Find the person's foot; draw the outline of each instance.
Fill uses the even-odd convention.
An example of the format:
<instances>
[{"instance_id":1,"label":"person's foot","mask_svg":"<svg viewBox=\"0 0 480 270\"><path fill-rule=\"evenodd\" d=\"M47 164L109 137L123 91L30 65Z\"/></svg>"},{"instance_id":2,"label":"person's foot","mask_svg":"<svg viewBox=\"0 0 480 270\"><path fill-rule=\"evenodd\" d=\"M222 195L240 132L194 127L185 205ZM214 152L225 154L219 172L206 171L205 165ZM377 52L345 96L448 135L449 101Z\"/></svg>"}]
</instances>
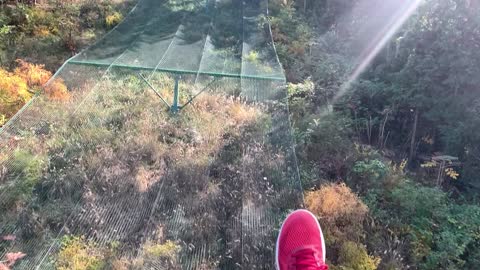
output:
<instances>
[{"instance_id":1,"label":"person's foot","mask_svg":"<svg viewBox=\"0 0 480 270\"><path fill-rule=\"evenodd\" d=\"M297 210L288 215L281 227L277 241L276 250L276 264L277 270L326 270L329 268L325 263L325 244L321 228L316 217L310 212L306 210Z\"/></svg>"}]
</instances>

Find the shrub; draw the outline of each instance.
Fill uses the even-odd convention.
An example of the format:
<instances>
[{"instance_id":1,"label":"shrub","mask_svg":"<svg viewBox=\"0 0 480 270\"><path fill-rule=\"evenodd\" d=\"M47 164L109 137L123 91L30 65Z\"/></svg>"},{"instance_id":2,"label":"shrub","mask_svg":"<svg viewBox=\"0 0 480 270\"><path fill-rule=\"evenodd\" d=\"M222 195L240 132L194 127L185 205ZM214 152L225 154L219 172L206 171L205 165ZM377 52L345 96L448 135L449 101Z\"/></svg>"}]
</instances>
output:
<instances>
[{"instance_id":1,"label":"shrub","mask_svg":"<svg viewBox=\"0 0 480 270\"><path fill-rule=\"evenodd\" d=\"M361 236L363 232L363 222L368 212L368 207L343 183L339 184L327 184L322 186L319 190L306 193L305 201L307 208L321 219L326 229L330 233L329 239L334 241L347 239L352 240L358 240Z\"/></svg>"},{"instance_id":2,"label":"shrub","mask_svg":"<svg viewBox=\"0 0 480 270\"><path fill-rule=\"evenodd\" d=\"M45 86L44 90L46 95L51 99L57 101L63 101L67 100L70 96L67 88L62 79L55 79Z\"/></svg>"},{"instance_id":3,"label":"shrub","mask_svg":"<svg viewBox=\"0 0 480 270\"><path fill-rule=\"evenodd\" d=\"M0 118L4 123L10 117L14 115L32 96L44 86L52 75L49 71L45 70L43 65L32 64L20 59L17 60L17 66L12 73L0 68L0 76L3 80L0 80ZM62 79L57 79L44 88L48 97L54 100L66 100L69 96L67 88Z\"/></svg>"},{"instance_id":4,"label":"shrub","mask_svg":"<svg viewBox=\"0 0 480 270\"><path fill-rule=\"evenodd\" d=\"M79 237L65 236L62 240L62 248L57 256L56 265L56 269L61 270L91 270L102 269L104 266L103 257L94 245L88 242L84 239Z\"/></svg>"},{"instance_id":5,"label":"shrub","mask_svg":"<svg viewBox=\"0 0 480 270\"><path fill-rule=\"evenodd\" d=\"M66 100L69 96L67 88L62 79L56 79L52 81L47 85L48 80L52 77L52 73L44 69L44 65L39 65L33 64L19 59L17 60L18 66L14 72L24 79L29 87L29 88L33 89L37 89L45 86L44 90L47 96L53 100Z\"/></svg>"},{"instance_id":6,"label":"shrub","mask_svg":"<svg viewBox=\"0 0 480 270\"><path fill-rule=\"evenodd\" d=\"M309 78L300 83L288 83L287 88L289 98L298 97L305 97L309 96L313 94L315 89L315 85L314 82L312 82L310 78Z\"/></svg>"},{"instance_id":7,"label":"shrub","mask_svg":"<svg viewBox=\"0 0 480 270\"><path fill-rule=\"evenodd\" d=\"M239 102L235 102L230 105L228 113L236 122L236 124L240 125L246 123L250 123L252 122L259 117L259 113L258 110L252 107L249 107Z\"/></svg>"},{"instance_id":8,"label":"shrub","mask_svg":"<svg viewBox=\"0 0 480 270\"><path fill-rule=\"evenodd\" d=\"M109 15L105 18L105 20L107 27L111 28L113 27L122 21L123 17L119 12L114 12L113 14Z\"/></svg>"},{"instance_id":9,"label":"shrub","mask_svg":"<svg viewBox=\"0 0 480 270\"><path fill-rule=\"evenodd\" d=\"M260 54L256 51L253 50L249 52L245 57L246 60L253 63L257 63L258 61L259 55Z\"/></svg>"},{"instance_id":10,"label":"shrub","mask_svg":"<svg viewBox=\"0 0 480 270\"><path fill-rule=\"evenodd\" d=\"M389 169L382 161L377 159L372 159L374 160L357 161L353 167L352 172L349 178L349 182L354 185L357 191L361 191L366 192L373 187L379 187L382 182L389 176Z\"/></svg>"},{"instance_id":11,"label":"shrub","mask_svg":"<svg viewBox=\"0 0 480 270\"><path fill-rule=\"evenodd\" d=\"M463 266L475 257L468 256L478 251L478 242L480 238L478 229L480 225L480 209L477 205L461 204L449 200L448 194L438 188L427 187L405 180L382 198L381 211L373 211L377 221L388 223L389 231L407 239L409 247L407 251L407 259L415 264L420 269L470 269Z\"/></svg>"},{"instance_id":12,"label":"shrub","mask_svg":"<svg viewBox=\"0 0 480 270\"><path fill-rule=\"evenodd\" d=\"M52 73L44 69L44 65L38 65L30 63L20 59L17 59L17 68L15 68L14 73L22 77L29 87L40 87L44 85L49 79L52 75Z\"/></svg>"},{"instance_id":13,"label":"shrub","mask_svg":"<svg viewBox=\"0 0 480 270\"><path fill-rule=\"evenodd\" d=\"M28 86L25 80L20 76L16 74L0 69L0 77L2 78L0 81L0 113L6 117L11 117L27 100L31 98L32 94L28 90Z\"/></svg>"},{"instance_id":14,"label":"shrub","mask_svg":"<svg viewBox=\"0 0 480 270\"><path fill-rule=\"evenodd\" d=\"M95 26L101 18L103 18L105 14L104 14L101 6L98 2L92 1L86 1L79 9L79 13L81 20L81 21L84 26L84 27L91 28Z\"/></svg>"},{"instance_id":15,"label":"shrub","mask_svg":"<svg viewBox=\"0 0 480 270\"><path fill-rule=\"evenodd\" d=\"M315 163L325 178L334 179L340 179L345 177L350 167L349 160L353 154L351 149L355 146L349 138L352 132L351 127L351 121L339 114L331 114L312 121L307 129L306 134L305 149L306 155L305 159Z\"/></svg>"},{"instance_id":16,"label":"shrub","mask_svg":"<svg viewBox=\"0 0 480 270\"><path fill-rule=\"evenodd\" d=\"M157 244L147 243L147 244L144 248L147 257L154 258L160 258L170 260L174 260L181 249L181 247L172 241L168 240L163 244Z\"/></svg>"},{"instance_id":17,"label":"shrub","mask_svg":"<svg viewBox=\"0 0 480 270\"><path fill-rule=\"evenodd\" d=\"M353 242L347 241L342 246L339 253L339 258L338 260L339 264L338 269L345 270L376 270L380 262L380 258L368 255L366 248L363 246Z\"/></svg>"},{"instance_id":18,"label":"shrub","mask_svg":"<svg viewBox=\"0 0 480 270\"><path fill-rule=\"evenodd\" d=\"M5 197L0 202L0 209L5 210L13 205L30 198L34 187L40 178L43 170L44 161L41 156L36 156L27 151L21 150L16 150L13 155L10 166L11 170L7 172L7 177L14 180L11 185L5 185L6 191L3 193Z\"/></svg>"},{"instance_id":19,"label":"shrub","mask_svg":"<svg viewBox=\"0 0 480 270\"><path fill-rule=\"evenodd\" d=\"M168 240L162 244L158 244L151 241L147 241L143 248L144 252L144 256L137 258L133 263L133 269L145 269L149 265L162 265L162 269L181 269L180 265L179 267L178 254L182 248L173 241Z\"/></svg>"}]
</instances>

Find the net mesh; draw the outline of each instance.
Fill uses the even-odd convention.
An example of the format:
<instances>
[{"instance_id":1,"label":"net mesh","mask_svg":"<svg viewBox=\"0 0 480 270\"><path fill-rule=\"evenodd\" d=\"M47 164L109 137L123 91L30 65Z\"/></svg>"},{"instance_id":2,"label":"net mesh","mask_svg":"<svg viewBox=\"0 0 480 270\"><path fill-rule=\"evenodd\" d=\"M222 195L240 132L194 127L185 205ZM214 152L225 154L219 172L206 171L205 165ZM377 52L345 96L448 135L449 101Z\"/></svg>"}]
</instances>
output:
<instances>
[{"instance_id":1,"label":"net mesh","mask_svg":"<svg viewBox=\"0 0 480 270\"><path fill-rule=\"evenodd\" d=\"M66 62L45 87L45 91L35 97L2 128L0 135L0 236L15 235L15 241L0 241L0 259L10 252L22 251L28 255L14 266L19 269L72 269L74 259L119 270L121 265L133 269L273 269L275 240L279 225L288 211L301 205L302 195L289 120L285 78L272 41L268 19L268 1L200 0L140 0L124 21L98 42ZM182 108L181 113L171 114L166 107L174 104L176 84L178 88L178 102ZM69 90L63 95L54 94L63 87Z\"/></svg>"}]
</instances>

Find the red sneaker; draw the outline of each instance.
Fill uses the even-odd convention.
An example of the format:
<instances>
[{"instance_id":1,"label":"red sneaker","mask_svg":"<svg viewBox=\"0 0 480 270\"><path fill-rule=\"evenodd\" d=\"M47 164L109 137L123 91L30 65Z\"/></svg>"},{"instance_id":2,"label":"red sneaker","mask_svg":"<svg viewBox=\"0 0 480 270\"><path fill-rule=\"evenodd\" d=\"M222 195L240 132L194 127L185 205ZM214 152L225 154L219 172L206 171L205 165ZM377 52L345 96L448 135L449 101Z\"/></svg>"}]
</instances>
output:
<instances>
[{"instance_id":1,"label":"red sneaker","mask_svg":"<svg viewBox=\"0 0 480 270\"><path fill-rule=\"evenodd\" d=\"M288 215L281 227L277 241L276 250L276 264L277 270L328 270L328 267L325 263L325 244L321 228L316 217L310 212L306 210L297 210Z\"/></svg>"}]
</instances>

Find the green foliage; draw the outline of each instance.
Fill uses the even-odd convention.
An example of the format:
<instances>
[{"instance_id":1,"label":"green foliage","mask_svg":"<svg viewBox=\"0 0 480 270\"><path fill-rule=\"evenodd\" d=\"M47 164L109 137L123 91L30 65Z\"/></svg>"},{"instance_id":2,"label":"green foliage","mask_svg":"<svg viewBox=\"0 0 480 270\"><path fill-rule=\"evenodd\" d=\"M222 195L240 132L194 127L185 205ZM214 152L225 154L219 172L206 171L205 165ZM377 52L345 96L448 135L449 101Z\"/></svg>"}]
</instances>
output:
<instances>
[{"instance_id":1,"label":"green foliage","mask_svg":"<svg viewBox=\"0 0 480 270\"><path fill-rule=\"evenodd\" d=\"M274 3L271 8L272 10L272 17L269 18L271 24L273 37L275 42L278 55L284 67L286 68L287 76L291 81L296 82L307 77L308 71L305 64L307 60L305 56L309 45L310 39L312 35L312 31L308 25L298 15L293 7L289 6L285 7L278 4L280 3Z\"/></svg>"},{"instance_id":2,"label":"green foliage","mask_svg":"<svg viewBox=\"0 0 480 270\"><path fill-rule=\"evenodd\" d=\"M369 189L374 188L383 187L385 178L389 175L389 169L382 161L377 159L371 160L362 160L355 162L351 173L348 178L349 182L352 186L355 186L357 190L367 193Z\"/></svg>"},{"instance_id":3,"label":"green foliage","mask_svg":"<svg viewBox=\"0 0 480 270\"><path fill-rule=\"evenodd\" d=\"M288 83L287 87L289 102L289 107L292 117L296 122L298 127L301 127L304 123L308 121L306 118L310 113L311 109L311 100L314 94L315 85L310 79L306 79L301 83Z\"/></svg>"},{"instance_id":4,"label":"green foliage","mask_svg":"<svg viewBox=\"0 0 480 270\"><path fill-rule=\"evenodd\" d=\"M425 187L406 181L384 197L386 200L384 216L378 216L379 220L390 224L398 234L407 233L411 246L409 252L412 259L421 269L461 269L468 261L467 253L474 252L478 249L475 244L480 238L480 206L455 203L449 199L446 193L436 188Z\"/></svg>"},{"instance_id":5,"label":"green foliage","mask_svg":"<svg viewBox=\"0 0 480 270\"><path fill-rule=\"evenodd\" d=\"M28 151L20 150L16 150L11 157L11 171L8 171L5 178L12 181L9 185L2 186L1 192L5 195L0 202L0 208L2 211L6 211L15 204L23 203L31 197L34 187L40 180L44 167L45 162L43 156L35 155Z\"/></svg>"},{"instance_id":6,"label":"green foliage","mask_svg":"<svg viewBox=\"0 0 480 270\"><path fill-rule=\"evenodd\" d=\"M405 142L415 128L417 148L420 153L429 155L434 152L440 152L459 157L461 161L472 164L472 152L479 153L472 145L478 145L479 138L478 95L477 89L480 82L477 75L480 71L476 62L480 61L480 55L474 44L480 40L478 17L480 13L478 8L469 8L472 4L468 1L458 0L439 1L431 0L425 2L400 30L391 42L387 44L385 49L375 60L362 80L353 86L353 91L347 102L351 105L352 117L365 122L370 120L374 131L372 137L379 137L377 130L385 128L390 145L400 151L406 151ZM465 187L480 186L476 178L470 176L459 183ZM460 175L472 175L468 172L478 173L478 165L466 167ZM418 123L414 128L415 116L418 112Z\"/></svg>"},{"instance_id":7,"label":"green foliage","mask_svg":"<svg viewBox=\"0 0 480 270\"><path fill-rule=\"evenodd\" d=\"M290 83L287 85L287 89L288 93L290 99L297 97L305 97L313 94L315 87L314 83L309 79L308 79L301 83L296 83L298 84Z\"/></svg>"},{"instance_id":8,"label":"green foliage","mask_svg":"<svg viewBox=\"0 0 480 270\"><path fill-rule=\"evenodd\" d=\"M369 256L367 251L365 247L354 242L346 241L342 246L340 250L339 255L337 266L332 269L345 270L376 270L378 265L380 262L380 258L372 256Z\"/></svg>"},{"instance_id":9,"label":"green foliage","mask_svg":"<svg viewBox=\"0 0 480 270\"><path fill-rule=\"evenodd\" d=\"M349 138L352 132L350 119L344 117L340 114L331 114L318 119L314 119L310 124L305 134L305 154L304 158L310 162L314 163L324 174L328 178L343 178L347 173L350 159L354 146L352 142Z\"/></svg>"},{"instance_id":10,"label":"green foliage","mask_svg":"<svg viewBox=\"0 0 480 270\"><path fill-rule=\"evenodd\" d=\"M369 178L374 180L375 181L383 179L386 175L388 171L387 168L383 162L379 160L371 160L371 161L364 162L366 161L360 161L356 162L353 168L353 172L358 174L365 178Z\"/></svg>"},{"instance_id":11,"label":"green foliage","mask_svg":"<svg viewBox=\"0 0 480 270\"><path fill-rule=\"evenodd\" d=\"M111 1L84 0L71 3L63 3L59 1L50 1L49 5L26 5L21 3L5 5L0 9L0 64L4 67L11 67L16 59L34 59L36 63L43 63L50 71L58 68L61 63L81 48L92 42L92 31L102 34L122 19L124 13L129 10L132 1L128 0L111 2Z\"/></svg>"}]
</instances>

